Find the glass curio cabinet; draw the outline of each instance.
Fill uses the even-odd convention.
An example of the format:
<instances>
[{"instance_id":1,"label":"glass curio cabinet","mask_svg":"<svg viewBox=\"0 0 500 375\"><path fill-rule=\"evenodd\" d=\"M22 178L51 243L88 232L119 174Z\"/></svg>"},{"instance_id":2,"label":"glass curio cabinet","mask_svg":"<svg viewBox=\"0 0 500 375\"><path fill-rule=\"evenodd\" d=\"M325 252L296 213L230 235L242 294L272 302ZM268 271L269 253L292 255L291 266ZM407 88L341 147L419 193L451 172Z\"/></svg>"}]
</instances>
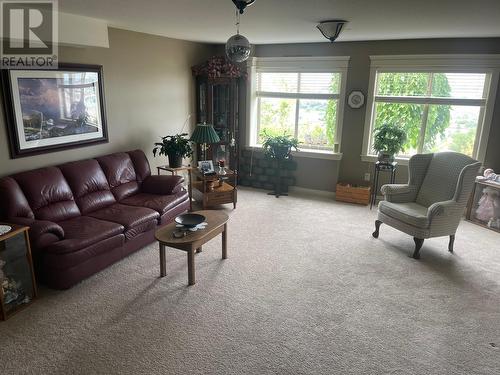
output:
<instances>
[{"instance_id":1,"label":"glass curio cabinet","mask_svg":"<svg viewBox=\"0 0 500 375\"><path fill-rule=\"evenodd\" d=\"M5 320L24 307L28 306L37 295L37 290L34 273L28 234L29 227L14 225L4 225L1 223L0 227L2 230L0 234L0 319Z\"/></svg>"},{"instance_id":2,"label":"glass curio cabinet","mask_svg":"<svg viewBox=\"0 0 500 375\"><path fill-rule=\"evenodd\" d=\"M234 171L238 170L239 135L238 118L238 93L241 80L244 74L239 67L222 57L212 57L207 61L192 68L193 73L196 78L196 117L197 123L203 123L212 124L220 139L220 143L207 145L207 160L212 160L215 167L222 161L224 166ZM200 145L197 145L197 155L201 155Z\"/></svg>"}]
</instances>

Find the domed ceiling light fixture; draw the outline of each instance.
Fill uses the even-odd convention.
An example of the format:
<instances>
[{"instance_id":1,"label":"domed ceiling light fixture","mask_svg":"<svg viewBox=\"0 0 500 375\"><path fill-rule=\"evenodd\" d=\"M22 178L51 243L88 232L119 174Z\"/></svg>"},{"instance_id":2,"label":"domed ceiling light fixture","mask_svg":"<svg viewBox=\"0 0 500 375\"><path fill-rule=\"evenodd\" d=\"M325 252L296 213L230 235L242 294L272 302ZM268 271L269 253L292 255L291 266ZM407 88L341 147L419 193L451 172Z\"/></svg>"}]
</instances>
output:
<instances>
[{"instance_id":1,"label":"domed ceiling light fixture","mask_svg":"<svg viewBox=\"0 0 500 375\"><path fill-rule=\"evenodd\" d=\"M243 14L246 7L254 3L255 0L232 0L236 7L236 21L237 33L228 39L225 46L226 55L229 59L231 61L235 63L240 63L245 61L250 57L251 47L248 39L239 33L240 15Z\"/></svg>"},{"instance_id":2,"label":"domed ceiling light fixture","mask_svg":"<svg viewBox=\"0 0 500 375\"><path fill-rule=\"evenodd\" d=\"M251 5L256 1L254 0L232 0L235 5L238 9L240 14L243 14L246 7Z\"/></svg>"},{"instance_id":3,"label":"domed ceiling light fixture","mask_svg":"<svg viewBox=\"0 0 500 375\"><path fill-rule=\"evenodd\" d=\"M323 35L326 38L330 40L330 42L334 42L337 38L342 30L343 26L349 21L341 20L329 20L321 22L317 25L317 27Z\"/></svg>"}]
</instances>

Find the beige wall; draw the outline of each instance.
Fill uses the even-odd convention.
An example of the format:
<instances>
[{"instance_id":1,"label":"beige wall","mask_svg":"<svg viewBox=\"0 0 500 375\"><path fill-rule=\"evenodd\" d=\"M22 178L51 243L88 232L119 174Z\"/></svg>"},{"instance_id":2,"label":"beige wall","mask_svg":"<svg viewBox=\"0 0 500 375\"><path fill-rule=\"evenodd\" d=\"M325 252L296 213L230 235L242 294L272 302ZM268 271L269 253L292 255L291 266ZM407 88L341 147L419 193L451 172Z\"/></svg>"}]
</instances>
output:
<instances>
[{"instance_id":1,"label":"beige wall","mask_svg":"<svg viewBox=\"0 0 500 375\"><path fill-rule=\"evenodd\" d=\"M346 42L303 44L269 45L261 45L255 46L254 57L308 56L351 56L347 80L347 93L357 89L366 94L368 90L370 55L411 54L443 54L447 53L456 54L467 53L500 54L500 38L491 38L489 39L442 39L420 40L379 41L369 42ZM346 105L344 111L344 119L342 141L342 151L344 155L342 161L331 161L300 158L296 174L298 185L303 187L324 190L334 190L337 179L337 170L339 180L354 182L358 182L362 179L365 172L372 172L373 164L361 161L363 133L365 121L365 107L358 109L352 109ZM497 96L495 109L486 156L485 165L493 167L500 173L500 89ZM406 167L401 166L398 170L398 181L404 182L407 178ZM243 129L245 126L245 117L240 118Z\"/></svg>"},{"instance_id":2,"label":"beige wall","mask_svg":"<svg viewBox=\"0 0 500 375\"><path fill-rule=\"evenodd\" d=\"M153 143L161 136L180 132L183 124L189 114L194 112L194 83L191 73L190 67L204 60L212 54L213 47L209 45L189 42L116 29L109 29L110 48L76 48L64 47L60 49L60 61L65 62L97 64L103 65L105 94L109 137L109 143L10 160L3 110L0 116L0 176L16 172L110 153L138 148L144 150L150 159L152 166L166 163L160 158L153 159L151 152ZM194 115L189 124L194 125Z\"/></svg>"}]
</instances>

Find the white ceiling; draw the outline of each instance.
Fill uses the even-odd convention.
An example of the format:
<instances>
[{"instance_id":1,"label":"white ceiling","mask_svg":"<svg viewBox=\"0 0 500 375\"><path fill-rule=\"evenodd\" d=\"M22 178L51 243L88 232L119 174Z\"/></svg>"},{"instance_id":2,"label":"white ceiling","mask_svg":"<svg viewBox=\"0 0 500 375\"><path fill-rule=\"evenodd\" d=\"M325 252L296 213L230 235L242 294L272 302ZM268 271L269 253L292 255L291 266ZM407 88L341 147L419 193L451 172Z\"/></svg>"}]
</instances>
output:
<instances>
[{"instance_id":1,"label":"white ceiling","mask_svg":"<svg viewBox=\"0 0 500 375\"><path fill-rule=\"evenodd\" d=\"M500 37L500 0L280 0L256 0L252 6L248 7L241 19L241 32L254 44L316 42L326 41L315 27L319 21L336 18L349 20L338 41L347 41L401 39L467 37ZM224 43L235 31L235 9L231 0L59 0L59 11L106 20L110 26L180 39L213 43Z\"/></svg>"}]
</instances>

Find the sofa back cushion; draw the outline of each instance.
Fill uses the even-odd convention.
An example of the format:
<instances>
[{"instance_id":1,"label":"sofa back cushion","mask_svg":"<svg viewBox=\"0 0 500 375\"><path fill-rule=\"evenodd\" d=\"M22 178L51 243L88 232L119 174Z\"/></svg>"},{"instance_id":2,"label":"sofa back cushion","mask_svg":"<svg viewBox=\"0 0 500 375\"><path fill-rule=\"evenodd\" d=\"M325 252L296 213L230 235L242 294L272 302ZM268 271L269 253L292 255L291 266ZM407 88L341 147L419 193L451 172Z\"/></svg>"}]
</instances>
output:
<instances>
[{"instance_id":1,"label":"sofa back cushion","mask_svg":"<svg viewBox=\"0 0 500 375\"><path fill-rule=\"evenodd\" d=\"M80 212L74 198L71 190L61 171L55 167L48 167L20 173L11 176L18 184L23 192L36 219L52 221L56 222L80 216Z\"/></svg>"},{"instance_id":2,"label":"sofa back cushion","mask_svg":"<svg viewBox=\"0 0 500 375\"><path fill-rule=\"evenodd\" d=\"M24 194L17 182L11 177L5 177L0 180L0 219L5 220L16 217L28 218L33 219L34 215Z\"/></svg>"},{"instance_id":3,"label":"sofa back cushion","mask_svg":"<svg viewBox=\"0 0 500 375\"><path fill-rule=\"evenodd\" d=\"M451 152L443 152L439 153L435 153L428 167L427 172L416 199L416 203L428 207L432 204L437 202L449 200L454 197L461 171L468 165L476 163L476 161L468 156L459 153Z\"/></svg>"},{"instance_id":4,"label":"sofa back cushion","mask_svg":"<svg viewBox=\"0 0 500 375\"><path fill-rule=\"evenodd\" d=\"M119 201L131 195L137 194L139 191L139 187L134 166L130 157L127 153L116 153L97 158L98 161L106 177L112 192L118 202Z\"/></svg>"},{"instance_id":5,"label":"sofa back cushion","mask_svg":"<svg viewBox=\"0 0 500 375\"><path fill-rule=\"evenodd\" d=\"M145 154L142 150L135 150L127 152L131 159L135 169L137 180L140 183L147 179L151 174L150 166Z\"/></svg>"},{"instance_id":6,"label":"sofa back cushion","mask_svg":"<svg viewBox=\"0 0 500 375\"><path fill-rule=\"evenodd\" d=\"M73 193L76 202L80 210L83 215L107 206L116 202L105 175L96 159L93 159L79 161L64 164L59 167L67 181Z\"/></svg>"}]
</instances>

